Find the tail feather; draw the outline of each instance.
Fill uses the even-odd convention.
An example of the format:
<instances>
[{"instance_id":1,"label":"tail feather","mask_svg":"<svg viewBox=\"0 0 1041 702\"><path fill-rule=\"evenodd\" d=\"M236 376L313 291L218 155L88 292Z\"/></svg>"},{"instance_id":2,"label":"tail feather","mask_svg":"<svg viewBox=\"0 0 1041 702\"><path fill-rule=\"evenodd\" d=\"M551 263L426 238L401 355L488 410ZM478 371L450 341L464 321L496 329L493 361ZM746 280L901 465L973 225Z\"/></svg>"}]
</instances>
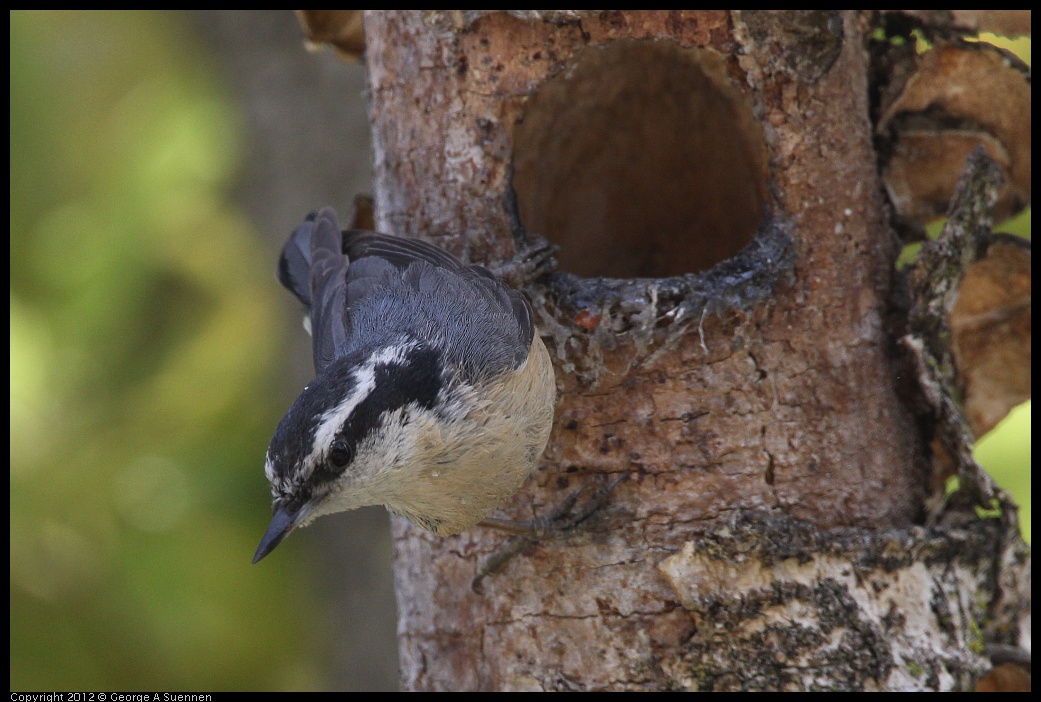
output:
<instances>
[{"instance_id":1,"label":"tail feather","mask_svg":"<svg viewBox=\"0 0 1041 702\"><path fill-rule=\"evenodd\" d=\"M317 213L312 212L306 218L294 231L285 245L279 259L276 274L280 283L291 292L309 309L312 303L310 289L311 237Z\"/></svg>"}]
</instances>

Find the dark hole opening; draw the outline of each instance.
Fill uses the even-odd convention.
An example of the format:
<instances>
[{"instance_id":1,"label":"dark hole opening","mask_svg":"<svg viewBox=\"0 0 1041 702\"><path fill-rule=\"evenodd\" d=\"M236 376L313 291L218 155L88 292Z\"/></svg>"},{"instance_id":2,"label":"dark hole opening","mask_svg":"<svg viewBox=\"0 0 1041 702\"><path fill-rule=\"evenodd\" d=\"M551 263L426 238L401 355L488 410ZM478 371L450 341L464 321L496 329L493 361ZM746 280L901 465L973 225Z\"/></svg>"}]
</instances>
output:
<instances>
[{"instance_id":1,"label":"dark hole opening","mask_svg":"<svg viewBox=\"0 0 1041 702\"><path fill-rule=\"evenodd\" d=\"M670 42L625 40L583 52L572 70L550 79L528 103L514 134L514 184L521 223L561 247L558 258L562 269L585 277L666 277L705 270L738 252L751 240L763 216L767 190L766 152L763 134L745 90L728 75L722 56L712 50L685 50Z\"/></svg>"}]
</instances>

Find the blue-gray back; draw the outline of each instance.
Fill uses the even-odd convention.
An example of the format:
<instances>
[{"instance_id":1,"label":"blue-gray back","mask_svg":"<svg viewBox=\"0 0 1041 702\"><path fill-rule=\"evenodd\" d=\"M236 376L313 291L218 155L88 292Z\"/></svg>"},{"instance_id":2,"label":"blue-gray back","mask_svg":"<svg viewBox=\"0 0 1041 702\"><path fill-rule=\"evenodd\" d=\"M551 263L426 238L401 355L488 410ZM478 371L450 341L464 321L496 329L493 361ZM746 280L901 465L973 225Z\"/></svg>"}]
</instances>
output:
<instances>
[{"instance_id":1,"label":"blue-gray back","mask_svg":"<svg viewBox=\"0 0 1041 702\"><path fill-rule=\"evenodd\" d=\"M465 378L514 370L526 359L535 330L530 306L521 294L507 287L481 266L466 266L446 252L425 242L358 230L340 231L334 210L326 208L301 223L284 247L278 270L279 280L309 308L316 373L346 354L391 346L407 339L438 347Z\"/></svg>"}]
</instances>

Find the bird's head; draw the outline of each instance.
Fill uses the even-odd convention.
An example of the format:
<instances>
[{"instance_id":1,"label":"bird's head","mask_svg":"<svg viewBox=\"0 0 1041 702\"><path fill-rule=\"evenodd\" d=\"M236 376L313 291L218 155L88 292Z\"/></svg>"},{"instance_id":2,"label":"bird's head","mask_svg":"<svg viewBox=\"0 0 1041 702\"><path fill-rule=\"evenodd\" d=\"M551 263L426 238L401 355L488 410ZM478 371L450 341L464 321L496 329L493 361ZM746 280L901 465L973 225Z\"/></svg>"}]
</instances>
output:
<instances>
[{"instance_id":1,"label":"bird's head","mask_svg":"<svg viewBox=\"0 0 1041 702\"><path fill-rule=\"evenodd\" d=\"M293 530L313 522L317 517L366 505L387 504L395 472L423 461L418 433L443 408L446 372L439 352L426 345L404 342L370 352L348 354L333 362L305 388L278 425L267 452L265 472L271 485L274 515L253 559L254 564L269 553Z\"/></svg>"}]
</instances>

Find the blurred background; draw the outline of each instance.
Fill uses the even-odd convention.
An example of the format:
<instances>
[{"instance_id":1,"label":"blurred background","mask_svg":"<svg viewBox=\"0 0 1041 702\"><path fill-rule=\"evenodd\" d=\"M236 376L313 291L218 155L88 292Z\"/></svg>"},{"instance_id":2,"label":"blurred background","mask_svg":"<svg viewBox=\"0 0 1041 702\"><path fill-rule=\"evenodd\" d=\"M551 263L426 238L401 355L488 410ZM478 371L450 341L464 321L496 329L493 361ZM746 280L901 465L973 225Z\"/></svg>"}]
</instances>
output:
<instances>
[{"instance_id":1,"label":"blurred background","mask_svg":"<svg viewBox=\"0 0 1041 702\"><path fill-rule=\"evenodd\" d=\"M371 189L363 66L344 63L327 51L309 55L292 12L11 12L11 689L188 690L241 689L396 689L398 678L388 516L380 507L323 520L255 567L249 562L270 517L270 494L262 469L267 443L282 414L312 375L310 343L301 326L301 307L275 282L275 260L286 237L307 212L329 203L345 214L355 193Z\"/></svg>"},{"instance_id":2,"label":"blurred background","mask_svg":"<svg viewBox=\"0 0 1041 702\"><path fill-rule=\"evenodd\" d=\"M339 61L330 51L309 54L290 11L177 13L11 11L11 449L11 689L16 690L397 689L397 666L388 515L380 507L324 518L255 567L249 563L270 516L270 499L261 464L273 427L311 375L309 341L300 326L300 306L279 288L272 273L283 240L306 212L328 204L346 214L354 194L371 190L364 67ZM1030 407L1028 402L978 443L978 459L1018 498L1026 537L1030 534ZM1030 211L1000 229L1029 237ZM1008 45L1029 63L1028 40Z\"/></svg>"}]
</instances>

